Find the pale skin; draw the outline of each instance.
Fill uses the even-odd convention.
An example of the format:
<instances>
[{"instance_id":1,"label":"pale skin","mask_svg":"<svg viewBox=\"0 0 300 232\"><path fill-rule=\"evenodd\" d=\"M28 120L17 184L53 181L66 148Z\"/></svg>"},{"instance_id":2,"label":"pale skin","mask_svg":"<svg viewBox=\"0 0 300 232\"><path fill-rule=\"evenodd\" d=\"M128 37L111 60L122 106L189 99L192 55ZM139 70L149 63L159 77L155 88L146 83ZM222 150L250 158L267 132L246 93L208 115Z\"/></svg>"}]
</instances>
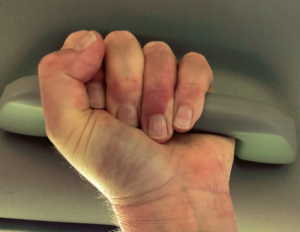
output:
<instances>
[{"instance_id":1,"label":"pale skin","mask_svg":"<svg viewBox=\"0 0 300 232\"><path fill-rule=\"evenodd\" d=\"M195 52L189 52L178 62L170 47L165 42L151 42L142 47L133 34L127 31L113 31L104 38L96 31L92 31L98 40L85 50L78 51L77 42L89 32L84 30L75 32L68 36L61 50L49 54L40 61L38 69L41 98L45 119L47 136L64 157L85 177L105 195L115 209L125 230L130 232L130 221L123 212L130 214L130 209L150 209L151 202L166 202L171 199L190 199L197 201L205 211L204 202L228 202L219 208L221 213L216 214L230 222L233 229L227 231L237 231L229 190L229 181L234 157L235 139L221 136L197 133L187 133L201 116L207 92L212 92L213 72L204 56ZM149 117L155 115L161 115L166 119L167 136L160 138L151 137L155 134L148 132ZM179 106L189 106L192 110L192 121L189 127L182 129L174 119ZM97 105L102 100L87 94L87 89L92 82L99 82L104 90L104 106ZM117 116L118 108L123 105L136 107L138 114L138 121L129 121L127 110L122 117ZM199 225L191 226L197 231ZM159 231L166 231L161 226ZM181 119L187 118L184 114Z\"/></svg>"}]
</instances>

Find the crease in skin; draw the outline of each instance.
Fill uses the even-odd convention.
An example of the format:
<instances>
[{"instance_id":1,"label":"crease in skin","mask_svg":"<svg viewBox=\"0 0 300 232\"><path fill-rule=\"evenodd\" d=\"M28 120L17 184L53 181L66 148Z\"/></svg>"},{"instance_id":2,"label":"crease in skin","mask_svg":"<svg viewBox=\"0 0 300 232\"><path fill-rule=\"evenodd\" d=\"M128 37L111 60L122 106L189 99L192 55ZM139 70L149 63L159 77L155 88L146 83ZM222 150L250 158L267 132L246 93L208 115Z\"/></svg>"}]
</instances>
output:
<instances>
[{"instance_id":1,"label":"crease in skin","mask_svg":"<svg viewBox=\"0 0 300 232\"><path fill-rule=\"evenodd\" d=\"M160 189L161 189L169 184L173 181L174 181L173 179L177 177L172 177L172 178L162 185L146 192L144 193L133 196L117 198L110 198L113 200L127 200L134 199L138 198L145 197L145 194L146 195L159 190ZM153 201L153 199L152 199L147 202L142 202L144 203L139 202L134 204L129 205L125 205L129 207L134 206L145 204L151 201ZM156 199L154 200L158 200L170 195L172 194L170 193L168 193L163 196ZM112 204L118 206L122 206L124 205L118 204Z\"/></svg>"},{"instance_id":2,"label":"crease in skin","mask_svg":"<svg viewBox=\"0 0 300 232\"><path fill-rule=\"evenodd\" d=\"M91 112L84 128L80 136L76 145L75 149L72 154L73 154L73 157L76 153L76 152L81 140L82 140L82 135L83 137L85 130L86 132L86 129L88 126L91 119L93 115L93 111L91 111ZM90 133L89 138L90 138L92 133ZM86 150L85 153L86 155ZM74 128L76 128L75 126ZM89 142L89 139L88 140ZM87 147L86 148L87 150Z\"/></svg>"}]
</instances>

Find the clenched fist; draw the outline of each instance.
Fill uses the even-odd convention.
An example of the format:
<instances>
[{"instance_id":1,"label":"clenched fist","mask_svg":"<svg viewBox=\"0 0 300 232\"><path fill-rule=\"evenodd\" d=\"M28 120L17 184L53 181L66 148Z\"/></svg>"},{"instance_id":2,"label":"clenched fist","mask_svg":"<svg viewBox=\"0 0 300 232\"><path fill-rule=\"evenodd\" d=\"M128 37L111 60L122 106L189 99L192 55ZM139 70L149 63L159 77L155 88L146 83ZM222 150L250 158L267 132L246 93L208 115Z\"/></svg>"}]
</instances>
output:
<instances>
[{"instance_id":1,"label":"clenched fist","mask_svg":"<svg viewBox=\"0 0 300 232\"><path fill-rule=\"evenodd\" d=\"M231 138L207 134L183 133L189 131L202 114L206 94L212 85L213 73L206 59L200 54L193 52L187 53L178 64L177 60L170 47L162 42L150 42L143 49L133 34L127 31L115 31L107 35L105 41L97 31L88 32L84 30L70 34L61 49L47 55L40 61L38 69L42 106L45 118L47 136L64 157L88 180L104 194L111 203L124 230L131 228L146 229L137 225L148 225L155 217L164 218L164 225L173 218L187 217L185 224L190 223L190 231L197 231L199 225L192 225L200 216L190 209L192 203L200 212L204 211L201 221L212 229L222 225L222 231L236 231L226 229L226 225L233 225L235 221L229 190L229 180L234 156L235 140ZM183 216L179 217L175 210L180 204ZM158 208L163 205L170 209L163 212ZM148 224L136 222L144 219L148 219ZM222 222L216 223L218 216L222 217Z\"/></svg>"}]
</instances>

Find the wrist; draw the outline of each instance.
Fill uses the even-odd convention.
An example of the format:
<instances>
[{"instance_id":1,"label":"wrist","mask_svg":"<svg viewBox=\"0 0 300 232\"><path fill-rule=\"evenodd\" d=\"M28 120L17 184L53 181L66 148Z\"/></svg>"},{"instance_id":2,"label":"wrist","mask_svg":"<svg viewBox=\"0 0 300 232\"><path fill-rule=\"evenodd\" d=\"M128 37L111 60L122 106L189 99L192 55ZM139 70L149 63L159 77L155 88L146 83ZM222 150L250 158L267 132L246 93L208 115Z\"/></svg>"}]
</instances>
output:
<instances>
[{"instance_id":1,"label":"wrist","mask_svg":"<svg viewBox=\"0 0 300 232\"><path fill-rule=\"evenodd\" d=\"M139 205L127 206L112 204L114 210L122 232L135 232L139 231L148 232L159 232L170 231L174 232L187 230L191 232L205 231L206 232L216 232L221 230L225 232L237 232L238 230L233 210L232 202L230 197L229 192L221 192L213 193L206 191L191 190L187 191L182 191L177 194L168 195L156 200Z\"/></svg>"}]
</instances>

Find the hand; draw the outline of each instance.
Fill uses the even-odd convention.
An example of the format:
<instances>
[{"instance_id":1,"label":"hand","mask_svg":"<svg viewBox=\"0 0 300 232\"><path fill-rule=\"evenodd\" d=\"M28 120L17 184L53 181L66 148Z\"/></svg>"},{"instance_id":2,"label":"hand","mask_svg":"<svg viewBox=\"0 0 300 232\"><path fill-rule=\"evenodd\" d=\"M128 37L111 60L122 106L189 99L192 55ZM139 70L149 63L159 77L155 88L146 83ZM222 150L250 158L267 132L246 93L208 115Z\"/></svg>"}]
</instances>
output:
<instances>
[{"instance_id":1,"label":"hand","mask_svg":"<svg viewBox=\"0 0 300 232\"><path fill-rule=\"evenodd\" d=\"M74 32L67 38L61 50L49 54L40 61L38 71L42 104L45 118L47 136L64 157L85 177L102 192L113 205L135 206L168 196L197 191L207 198L223 195L229 196L229 181L234 155L235 139L216 135L184 133L189 131L202 114L206 94L209 90L213 80L213 73L206 59L200 54L193 52L187 53L178 64L177 60L170 47L162 42L150 42L142 49L134 35L126 31L116 31L109 34L104 40L98 32L92 31L98 40L81 51L82 45L79 41L88 31ZM179 119L175 119L177 111L182 105L184 110L191 109L192 120L189 124L187 111L178 113ZM88 89L92 83L100 84L100 96L96 95L97 88L92 88L88 96ZM137 118L133 119L136 113L132 109L137 110ZM94 37L89 32L91 41ZM166 122L158 121L165 118ZM153 115L153 121L148 122Z\"/></svg>"}]
</instances>

